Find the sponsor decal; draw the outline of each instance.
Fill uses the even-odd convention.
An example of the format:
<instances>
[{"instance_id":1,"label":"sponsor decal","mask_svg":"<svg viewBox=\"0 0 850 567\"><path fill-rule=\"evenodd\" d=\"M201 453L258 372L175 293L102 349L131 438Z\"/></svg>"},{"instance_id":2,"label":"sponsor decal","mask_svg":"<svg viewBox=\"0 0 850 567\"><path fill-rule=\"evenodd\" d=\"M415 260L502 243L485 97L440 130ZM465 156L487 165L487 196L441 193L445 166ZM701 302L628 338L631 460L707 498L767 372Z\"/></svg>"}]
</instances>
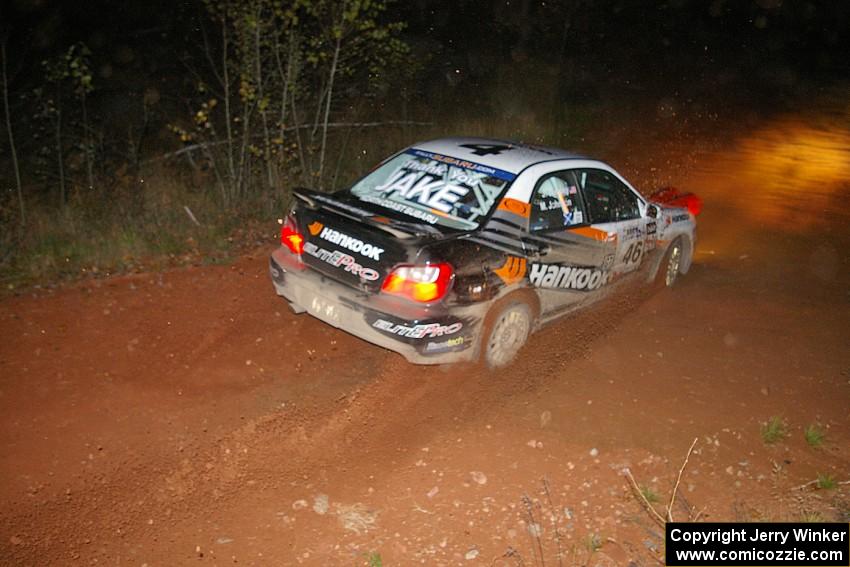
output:
<instances>
[{"instance_id":1,"label":"sponsor decal","mask_svg":"<svg viewBox=\"0 0 850 567\"><path fill-rule=\"evenodd\" d=\"M331 205L335 207L339 208L360 216L368 217L373 215L372 212L344 203L320 194L311 194L311 198Z\"/></svg>"},{"instance_id":2,"label":"sponsor decal","mask_svg":"<svg viewBox=\"0 0 850 567\"><path fill-rule=\"evenodd\" d=\"M314 222L308 225L308 229L311 235L315 236L319 234L323 228L323 224L317 221Z\"/></svg>"},{"instance_id":3,"label":"sponsor decal","mask_svg":"<svg viewBox=\"0 0 850 567\"><path fill-rule=\"evenodd\" d=\"M488 176L492 176L493 168L475 167L477 165L469 162L462 162L451 168L447 163L441 163L433 156L428 156L431 162L424 162L414 159L405 162L383 185L377 186L374 190L387 196L400 197L443 213L450 213L460 200L476 189L480 190ZM425 157L415 152L416 157Z\"/></svg>"},{"instance_id":4,"label":"sponsor decal","mask_svg":"<svg viewBox=\"0 0 850 567\"><path fill-rule=\"evenodd\" d=\"M359 277L361 280L372 281L379 279L380 275L375 269L368 268L356 263L355 258L340 251L332 251L320 248L313 243L307 242L304 246L304 251L308 254L321 260L333 266L342 268L347 272Z\"/></svg>"},{"instance_id":5,"label":"sponsor decal","mask_svg":"<svg viewBox=\"0 0 850 567\"><path fill-rule=\"evenodd\" d=\"M506 285L510 285L519 281L525 277L527 266L527 261L526 259L513 256L507 256L503 265L493 271Z\"/></svg>"},{"instance_id":6,"label":"sponsor decal","mask_svg":"<svg viewBox=\"0 0 850 567\"><path fill-rule=\"evenodd\" d=\"M685 213L686 214L680 214L676 215L671 218L672 222L681 222L688 221L690 218L689 214Z\"/></svg>"},{"instance_id":7,"label":"sponsor decal","mask_svg":"<svg viewBox=\"0 0 850 567\"><path fill-rule=\"evenodd\" d=\"M529 273L529 281L535 287L581 291L592 291L598 289L609 282L611 278L611 273L607 271L588 267L568 266L557 264L546 264L532 263Z\"/></svg>"},{"instance_id":8,"label":"sponsor decal","mask_svg":"<svg viewBox=\"0 0 850 567\"><path fill-rule=\"evenodd\" d=\"M636 226L628 227L624 230L623 235L623 240L628 240L641 237L643 234L640 227Z\"/></svg>"},{"instance_id":9,"label":"sponsor decal","mask_svg":"<svg viewBox=\"0 0 850 567\"><path fill-rule=\"evenodd\" d=\"M378 261L380 260L380 256L384 249L380 248L356 238L347 235L334 229L324 227L319 234L320 238L368 258ZM312 234L313 225L320 223L314 223L308 226Z\"/></svg>"},{"instance_id":10,"label":"sponsor decal","mask_svg":"<svg viewBox=\"0 0 850 567\"><path fill-rule=\"evenodd\" d=\"M437 223L439 219L436 215L390 199L386 198L369 195L363 195L359 197L362 201L378 205L407 215L433 225Z\"/></svg>"},{"instance_id":11,"label":"sponsor decal","mask_svg":"<svg viewBox=\"0 0 850 567\"><path fill-rule=\"evenodd\" d=\"M656 248L657 228L657 221L647 222L646 226L647 240L646 238L645 250L648 252L653 250Z\"/></svg>"},{"instance_id":12,"label":"sponsor decal","mask_svg":"<svg viewBox=\"0 0 850 567\"><path fill-rule=\"evenodd\" d=\"M425 351L428 352L437 352L456 349L463 346L465 342L465 337L461 336L459 337L451 338L444 341L430 342L426 344Z\"/></svg>"},{"instance_id":13,"label":"sponsor decal","mask_svg":"<svg viewBox=\"0 0 850 567\"><path fill-rule=\"evenodd\" d=\"M383 185L376 187L375 191L385 194L398 196L405 199L448 214L457 202L469 193L470 189L460 183L474 183L468 179L471 176L461 171L457 174L464 177L464 180L452 179L447 182L442 176L434 177L430 174L423 175L420 171L409 171L411 162L407 163L404 167L392 175L388 181Z\"/></svg>"},{"instance_id":14,"label":"sponsor decal","mask_svg":"<svg viewBox=\"0 0 850 567\"><path fill-rule=\"evenodd\" d=\"M512 173L466 160L462 160L452 157L421 150L409 150L408 153L415 156L429 159L450 165L478 172L507 181L511 181L517 176Z\"/></svg>"},{"instance_id":15,"label":"sponsor decal","mask_svg":"<svg viewBox=\"0 0 850 567\"><path fill-rule=\"evenodd\" d=\"M352 188L352 193L362 201L381 206L421 220L430 224L438 224L446 219L468 223L474 223L476 219L488 213L508 182L514 179L516 175L494 168L472 162L417 149L410 149L383 166L376 186L364 181ZM382 171L392 171L386 176Z\"/></svg>"},{"instance_id":16,"label":"sponsor decal","mask_svg":"<svg viewBox=\"0 0 850 567\"><path fill-rule=\"evenodd\" d=\"M460 321L446 325L438 323L420 324L410 326L402 324L398 324L382 319L378 319L371 325L377 329L398 336L416 339L446 336L456 333L462 329L463 325Z\"/></svg>"}]
</instances>

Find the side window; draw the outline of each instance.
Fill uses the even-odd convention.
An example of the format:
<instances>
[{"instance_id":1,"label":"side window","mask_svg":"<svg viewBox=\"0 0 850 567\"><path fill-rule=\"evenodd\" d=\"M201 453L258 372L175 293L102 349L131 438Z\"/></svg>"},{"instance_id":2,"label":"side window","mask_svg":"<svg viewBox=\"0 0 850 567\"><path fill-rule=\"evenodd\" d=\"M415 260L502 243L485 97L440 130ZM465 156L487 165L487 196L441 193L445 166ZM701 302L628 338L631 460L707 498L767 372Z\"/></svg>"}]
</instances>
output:
<instances>
[{"instance_id":1,"label":"side window","mask_svg":"<svg viewBox=\"0 0 850 567\"><path fill-rule=\"evenodd\" d=\"M531 199L530 226L530 231L539 231L567 227L586 223L586 213L584 204L576 183L576 179L572 171L562 171L543 176L538 182Z\"/></svg>"},{"instance_id":2,"label":"side window","mask_svg":"<svg viewBox=\"0 0 850 567\"><path fill-rule=\"evenodd\" d=\"M578 185L582 190L587 203L587 207L590 217L589 221L595 223L613 222L639 218L640 214L637 197L625 184L612 174L602 170L588 169L576 171Z\"/></svg>"}]
</instances>

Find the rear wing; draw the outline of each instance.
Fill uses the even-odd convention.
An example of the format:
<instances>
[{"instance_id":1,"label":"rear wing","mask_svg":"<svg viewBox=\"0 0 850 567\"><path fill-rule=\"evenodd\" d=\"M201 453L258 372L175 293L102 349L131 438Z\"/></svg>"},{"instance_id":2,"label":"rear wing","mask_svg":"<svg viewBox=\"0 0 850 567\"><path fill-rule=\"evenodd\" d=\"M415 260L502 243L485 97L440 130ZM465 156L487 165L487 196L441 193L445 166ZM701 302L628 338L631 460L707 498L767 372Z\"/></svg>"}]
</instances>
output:
<instances>
[{"instance_id":1,"label":"rear wing","mask_svg":"<svg viewBox=\"0 0 850 567\"><path fill-rule=\"evenodd\" d=\"M344 217L360 222L387 232L398 238L405 239L413 237L430 236L442 236L442 232L429 225L413 223L392 219L361 207L340 201L331 195L320 193L314 190L303 188L293 189L293 196L311 209L323 209Z\"/></svg>"}]
</instances>

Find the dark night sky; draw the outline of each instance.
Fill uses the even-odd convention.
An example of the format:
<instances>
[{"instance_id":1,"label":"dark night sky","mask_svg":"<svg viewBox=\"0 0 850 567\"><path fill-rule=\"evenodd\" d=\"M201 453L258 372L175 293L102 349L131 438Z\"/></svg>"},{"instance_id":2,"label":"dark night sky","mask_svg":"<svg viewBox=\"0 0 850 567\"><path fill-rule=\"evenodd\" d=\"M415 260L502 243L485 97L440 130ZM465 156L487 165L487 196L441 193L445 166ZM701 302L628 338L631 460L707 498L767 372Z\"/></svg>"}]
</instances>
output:
<instances>
[{"instance_id":1,"label":"dark night sky","mask_svg":"<svg viewBox=\"0 0 850 567\"><path fill-rule=\"evenodd\" d=\"M658 2L636 0L547 2L524 0L475 1L471 0L419 0L396 3L387 16L408 22L407 37L436 47L440 60L460 64L477 54L507 58L588 58L609 65L639 66L647 72L681 71L681 67L724 65L784 65L796 71L817 75L846 74L848 70L850 3L839 1L806 2L799 0L674 0ZM10 0L4 10L4 33L10 35L10 49L14 49L23 66L80 40L88 44L97 58L127 60L131 48L133 57L167 65L168 52L184 48L183 41L203 10L200 1L171 2L166 0L69 2L58 0Z\"/></svg>"},{"instance_id":2,"label":"dark night sky","mask_svg":"<svg viewBox=\"0 0 850 567\"><path fill-rule=\"evenodd\" d=\"M393 3L384 17L407 24L403 35L420 70L414 79L397 77L390 90L412 93L415 100L429 102L412 111L429 120L458 108L487 115L506 112L506 105L581 104L603 100L615 105L636 95L658 100L671 95L720 107L731 103L768 110L801 98L801 93L850 78L850 2L786 0L669 0L665 2L638 0L544 2L528 0L412 0ZM59 55L78 41L89 46L96 89L90 100L93 117L107 129L109 139L125 139L131 125L138 130L144 95L152 89L160 103L151 117L166 146L174 135L164 131L167 124L186 115L197 86L184 63L193 57L202 62L200 28L213 29L201 0L91 1L42 0L6 0L0 14L0 36L7 38L12 108L21 117L32 115L32 89L44 84L43 60ZM408 116L406 108L390 96L378 107L384 114ZM506 94L506 81L527 81L525 97ZM549 89L545 103L536 92L541 81Z\"/></svg>"},{"instance_id":3,"label":"dark night sky","mask_svg":"<svg viewBox=\"0 0 850 567\"><path fill-rule=\"evenodd\" d=\"M421 69L414 82L397 86L430 104L420 112L439 111L459 105L484 113L500 112L505 104L495 102L495 85L506 76L521 82L533 72L554 84L551 102L580 103L601 99L612 101L638 93L657 98L673 93L686 99L715 99L713 105L734 102L765 109L786 99L800 100L800 92L850 78L850 2L785 0L670 0L663 2L639 0L546 2L527 0L407 0L394 3L384 16L389 20L406 22L404 37ZM154 87L163 104L159 106L161 126L184 112L195 88L182 61L200 54L202 21L210 30L202 0L105 1L13 0L3 5L2 33L7 39L13 103L25 108L25 96L44 79L40 61L61 53L76 42L84 42L92 50L91 61L97 88L92 101L93 112L103 124L119 124L111 134L122 137L127 125L114 119L130 115L126 109L140 110L143 93Z\"/></svg>"}]
</instances>

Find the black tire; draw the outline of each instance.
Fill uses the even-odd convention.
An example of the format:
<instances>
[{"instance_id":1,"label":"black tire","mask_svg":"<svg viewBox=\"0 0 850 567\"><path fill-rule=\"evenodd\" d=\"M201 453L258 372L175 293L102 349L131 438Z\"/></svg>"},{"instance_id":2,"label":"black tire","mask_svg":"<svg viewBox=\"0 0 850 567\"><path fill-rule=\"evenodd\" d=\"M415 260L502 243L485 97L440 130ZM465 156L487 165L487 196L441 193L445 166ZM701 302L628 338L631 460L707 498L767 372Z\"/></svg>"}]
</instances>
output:
<instances>
[{"instance_id":1,"label":"black tire","mask_svg":"<svg viewBox=\"0 0 850 567\"><path fill-rule=\"evenodd\" d=\"M522 300L516 299L494 307L488 315L482 336L480 348L480 360L491 369L503 367L510 363L524 345L531 333L533 321L533 312L530 306Z\"/></svg>"},{"instance_id":2,"label":"black tire","mask_svg":"<svg viewBox=\"0 0 850 567\"><path fill-rule=\"evenodd\" d=\"M678 237L668 246L662 261L659 265L656 275L656 287L661 288L669 288L673 286L678 278L685 252L684 247L684 240L680 237Z\"/></svg>"}]
</instances>

